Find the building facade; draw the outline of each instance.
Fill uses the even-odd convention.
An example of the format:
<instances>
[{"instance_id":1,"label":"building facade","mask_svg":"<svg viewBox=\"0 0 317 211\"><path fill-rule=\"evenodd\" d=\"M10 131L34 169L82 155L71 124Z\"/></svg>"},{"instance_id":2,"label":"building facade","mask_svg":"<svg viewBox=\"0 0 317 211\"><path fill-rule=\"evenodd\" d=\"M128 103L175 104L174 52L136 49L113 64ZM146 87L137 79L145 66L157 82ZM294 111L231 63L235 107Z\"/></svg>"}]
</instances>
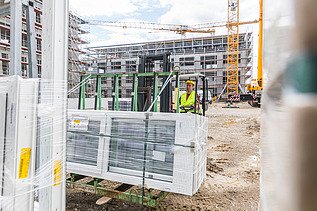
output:
<instances>
[{"instance_id":1,"label":"building facade","mask_svg":"<svg viewBox=\"0 0 317 211\"><path fill-rule=\"evenodd\" d=\"M171 57L172 69L179 67L181 74L188 73L201 73L207 76L209 83L208 89L213 96L219 96L224 89L227 82L226 74L227 60L227 35L206 37L186 39L171 40L152 42L108 46L92 47L88 49L91 52L89 56L90 60L90 66L92 71L102 73L117 73L138 72L139 55L149 55L158 54L166 52L171 52ZM246 81L252 76L252 67L253 33L244 33L240 34L239 57L239 79L241 90L245 90ZM132 90L132 80L129 78L122 78L120 82L120 95L125 98L130 97ZM106 81L102 81L103 87L103 92L104 97L111 97L112 91L113 81L109 79ZM162 71L162 64L159 62L151 64L154 71Z\"/></svg>"},{"instance_id":2,"label":"building facade","mask_svg":"<svg viewBox=\"0 0 317 211\"><path fill-rule=\"evenodd\" d=\"M86 22L78 16L73 13L70 13L69 18L69 63L68 68L69 76L68 85L69 89L79 82L80 78L80 75L83 71L86 65L82 61L81 56L86 53L82 49L80 45L88 43L82 39L80 35L88 33L81 28L81 24ZM10 41L10 16L0 17L0 75L6 75L9 73ZM42 64L41 60L42 46L42 0L35 0L34 4L35 18L36 43L37 65L39 77L41 77ZM27 78L28 70L28 57L27 38L26 21L25 14L23 14L22 45L22 76ZM75 92L73 95L77 95Z\"/></svg>"}]
</instances>

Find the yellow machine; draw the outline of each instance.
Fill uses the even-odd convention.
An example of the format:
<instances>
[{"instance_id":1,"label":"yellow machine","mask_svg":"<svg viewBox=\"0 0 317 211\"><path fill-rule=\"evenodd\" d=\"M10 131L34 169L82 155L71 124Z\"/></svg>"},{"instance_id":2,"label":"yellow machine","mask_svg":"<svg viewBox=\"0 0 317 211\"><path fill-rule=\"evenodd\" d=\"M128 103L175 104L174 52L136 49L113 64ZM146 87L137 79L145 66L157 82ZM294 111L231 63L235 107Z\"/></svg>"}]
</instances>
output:
<instances>
[{"instance_id":1,"label":"yellow machine","mask_svg":"<svg viewBox=\"0 0 317 211\"><path fill-rule=\"evenodd\" d=\"M257 79L253 79L250 84L248 84L246 88L248 93L253 94L253 100L248 102L250 105L254 107L260 107L261 103L261 98L263 87L263 0L259 0L260 2L259 24L259 32L258 51L258 68Z\"/></svg>"}]
</instances>

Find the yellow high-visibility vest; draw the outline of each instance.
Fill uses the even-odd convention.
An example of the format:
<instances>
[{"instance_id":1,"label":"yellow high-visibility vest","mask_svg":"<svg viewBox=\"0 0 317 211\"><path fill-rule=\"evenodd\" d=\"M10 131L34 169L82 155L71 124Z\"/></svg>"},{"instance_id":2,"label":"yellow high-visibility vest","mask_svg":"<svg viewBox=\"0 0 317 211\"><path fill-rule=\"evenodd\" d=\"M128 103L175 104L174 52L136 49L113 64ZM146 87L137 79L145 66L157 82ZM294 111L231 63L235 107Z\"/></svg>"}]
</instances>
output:
<instances>
[{"instance_id":1,"label":"yellow high-visibility vest","mask_svg":"<svg viewBox=\"0 0 317 211\"><path fill-rule=\"evenodd\" d=\"M193 106L195 106L195 98L196 94L193 90L192 92L189 96L187 100L186 101L187 93L182 94L180 100L180 106L184 106L186 108ZM195 109L192 109L187 112L192 112L193 114L194 110ZM180 110L181 113L185 113L186 111L184 110ZM198 113L199 111L197 110L196 112ZM198 99L197 100L198 102Z\"/></svg>"}]
</instances>

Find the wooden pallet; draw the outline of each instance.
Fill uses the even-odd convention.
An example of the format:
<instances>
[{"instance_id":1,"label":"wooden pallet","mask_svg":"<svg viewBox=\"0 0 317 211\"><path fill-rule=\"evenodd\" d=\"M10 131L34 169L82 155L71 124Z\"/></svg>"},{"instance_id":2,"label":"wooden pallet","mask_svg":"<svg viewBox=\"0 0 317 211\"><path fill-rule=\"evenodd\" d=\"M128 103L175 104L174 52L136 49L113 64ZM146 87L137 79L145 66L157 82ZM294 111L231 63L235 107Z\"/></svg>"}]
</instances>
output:
<instances>
[{"instance_id":1,"label":"wooden pallet","mask_svg":"<svg viewBox=\"0 0 317 211\"><path fill-rule=\"evenodd\" d=\"M96 204L101 205L109 202L113 199L117 199L134 203L139 204L150 207L156 207L160 201L164 199L168 194L167 192L156 190L150 189L146 189L142 197L142 188L137 186L105 180L97 178L89 177L83 175L73 174L69 174L67 177L67 187L76 189L84 192L96 194L102 197L98 200L97 200Z\"/></svg>"}]
</instances>

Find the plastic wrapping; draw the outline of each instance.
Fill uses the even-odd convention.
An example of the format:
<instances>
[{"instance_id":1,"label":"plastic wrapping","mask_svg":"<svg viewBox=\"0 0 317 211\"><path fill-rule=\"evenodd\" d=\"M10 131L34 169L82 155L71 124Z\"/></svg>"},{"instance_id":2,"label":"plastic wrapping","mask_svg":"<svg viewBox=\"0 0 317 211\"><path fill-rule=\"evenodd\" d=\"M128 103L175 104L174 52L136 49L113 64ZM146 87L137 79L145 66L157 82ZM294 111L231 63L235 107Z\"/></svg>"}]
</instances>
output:
<instances>
[{"instance_id":1,"label":"plastic wrapping","mask_svg":"<svg viewBox=\"0 0 317 211\"><path fill-rule=\"evenodd\" d=\"M62 201L65 195L55 194L56 190L64 187L65 176L64 172L65 160L65 131L59 130L66 125L65 120L66 116L65 107L66 103L61 96L65 96L66 83L62 82L54 83L38 79L23 79L18 76L0 77L0 168L0 210L6 211L15 210L52 210L53 205L59 210L63 209ZM54 203L52 197L56 197Z\"/></svg>"},{"instance_id":2,"label":"plastic wrapping","mask_svg":"<svg viewBox=\"0 0 317 211\"><path fill-rule=\"evenodd\" d=\"M202 116L190 114L156 113L122 112L70 110L68 114L67 145L67 172L104 179L171 192L192 195L197 192L205 177L207 155L206 144L208 131L207 118Z\"/></svg>"},{"instance_id":3,"label":"plastic wrapping","mask_svg":"<svg viewBox=\"0 0 317 211\"><path fill-rule=\"evenodd\" d=\"M131 111L132 105L132 99L130 98L119 98L119 111ZM101 110L113 110L113 98L101 98ZM79 107L79 99L77 98L68 98L68 109L78 109ZM94 110L95 108L95 103L96 99L94 98L86 98L85 101L85 109L88 110Z\"/></svg>"}]
</instances>

